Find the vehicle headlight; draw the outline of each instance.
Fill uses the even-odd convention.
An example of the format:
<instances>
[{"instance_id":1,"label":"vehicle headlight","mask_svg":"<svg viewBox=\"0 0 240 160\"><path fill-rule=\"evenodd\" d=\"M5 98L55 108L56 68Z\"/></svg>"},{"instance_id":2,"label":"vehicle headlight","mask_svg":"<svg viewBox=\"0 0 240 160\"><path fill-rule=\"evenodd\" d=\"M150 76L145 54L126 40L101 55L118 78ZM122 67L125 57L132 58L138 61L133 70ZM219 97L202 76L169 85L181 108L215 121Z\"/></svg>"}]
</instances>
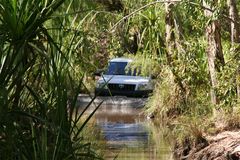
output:
<instances>
[{"instance_id":1,"label":"vehicle headlight","mask_svg":"<svg viewBox=\"0 0 240 160\"><path fill-rule=\"evenodd\" d=\"M138 90L150 90L151 88L151 86L149 84L145 83L140 83L142 84L138 84Z\"/></svg>"},{"instance_id":2,"label":"vehicle headlight","mask_svg":"<svg viewBox=\"0 0 240 160\"><path fill-rule=\"evenodd\" d=\"M96 87L97 88L103 89L107 89L107 83L103 82L97 82Z\"/></svg>"}]
</instances>

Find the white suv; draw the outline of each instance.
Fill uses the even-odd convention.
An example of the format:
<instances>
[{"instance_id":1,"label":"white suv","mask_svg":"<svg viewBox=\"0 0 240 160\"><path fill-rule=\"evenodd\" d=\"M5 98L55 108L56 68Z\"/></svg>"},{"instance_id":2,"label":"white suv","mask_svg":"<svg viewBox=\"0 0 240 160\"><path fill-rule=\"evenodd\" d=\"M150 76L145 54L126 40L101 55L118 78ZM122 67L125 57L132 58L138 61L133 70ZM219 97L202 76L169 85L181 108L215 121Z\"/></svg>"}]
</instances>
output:
<instances>
[{"instance_id":1,"label":"white suv","mask_svg":"<svg viewBox=\"0 0 240 160\"><path fill-rule=\"evenodd\" d=\"M149 96L147 95L153 91L153 89L152 79L149 75L149 77L138 76L136 72L138 72L136 70L132 71L130 70L132 69L127 69L127 65L133 61L132 59L124 58L115 58L111 60L110 59L108 67L106 71L97 82L95 90L95 94L103 96L108 95L120 95L127 96L140 97L138 96L144 97Z\"/></svg>"}]
</instances>

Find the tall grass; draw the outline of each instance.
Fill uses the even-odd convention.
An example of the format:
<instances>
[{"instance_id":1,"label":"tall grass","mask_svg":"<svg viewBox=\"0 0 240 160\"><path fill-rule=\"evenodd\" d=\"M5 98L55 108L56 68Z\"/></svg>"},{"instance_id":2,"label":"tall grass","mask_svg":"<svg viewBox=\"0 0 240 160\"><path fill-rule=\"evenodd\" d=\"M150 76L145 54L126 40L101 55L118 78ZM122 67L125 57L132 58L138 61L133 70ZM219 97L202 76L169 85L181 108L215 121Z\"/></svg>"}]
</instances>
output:
<instances>
[{"instance_id":1,"label":"tall grass","mask_svg":"<svg viewBox=\"0 0 240 160\"><path fill-rule=\"evenodd\" d=\"M35 0L31 1L25 0L2 0L0 3L0 159L40 159L44 160L53 159L94 159L99 158L87 143L81 142L84 137L80 134L89 120L100 105L96 107L93 113L79 126L79 122L84 113L79 114L75 107L78 95L82 86L83 74L75 70L76 60L76 51L82 45L79 41L79 37L78 28L65 22L66 18L60 18L52 19L53 15L58 12L58 8L64 3L64 0ZM86 108L87 109L94 100L94 98ZM56 29L49 29L50 27Z\"/></svg>"}]
</instances>

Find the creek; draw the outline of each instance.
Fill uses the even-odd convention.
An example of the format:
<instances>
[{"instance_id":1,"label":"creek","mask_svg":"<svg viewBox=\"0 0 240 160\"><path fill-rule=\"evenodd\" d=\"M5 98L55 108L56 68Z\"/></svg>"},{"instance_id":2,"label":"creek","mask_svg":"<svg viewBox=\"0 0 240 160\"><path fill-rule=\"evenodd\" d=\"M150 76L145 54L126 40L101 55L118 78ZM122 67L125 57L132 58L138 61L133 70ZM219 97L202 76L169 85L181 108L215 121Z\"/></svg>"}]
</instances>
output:
<instances>
[{"instance_id":1,"label":"creek","mask_svg":"<svg viewBox=\"0 0 240 160\"><path fill-rule=\"evenodd\" d=\"M103 138L96 141L105 141L104 153L104 159L109 160L135 160L133 159L142 160L173 160L172 156L170 146L165 140L160 127L155 125L143 115L143 108L145 103L147 99L141 98L112 97L100 97L95 100L95 102L88 110L89 113L92 112L96 105L100 103L100 101L104 100L104 102L95 114L93 118L95 119L97 125L100 129ZM86 96L79 96L80 107L86 105L91 99Z\"/></svg>"}]
</instances>

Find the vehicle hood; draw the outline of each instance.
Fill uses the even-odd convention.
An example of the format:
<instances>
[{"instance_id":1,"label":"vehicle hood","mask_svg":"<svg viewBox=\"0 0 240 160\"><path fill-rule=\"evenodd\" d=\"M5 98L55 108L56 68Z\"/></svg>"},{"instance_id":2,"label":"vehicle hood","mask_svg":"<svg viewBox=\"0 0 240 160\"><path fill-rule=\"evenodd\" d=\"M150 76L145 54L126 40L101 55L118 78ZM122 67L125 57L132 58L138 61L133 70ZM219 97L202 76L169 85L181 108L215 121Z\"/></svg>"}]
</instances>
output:
<instances>
[{"instance_id":1,"label":"vehicle hood","mask_svg":"<svg viewBox=\"0 0 240 160\"><path fill-rule=\"evenodd\" d=\"M135 76L118 75L102 75L104 76L100 78L99 81L100 82L104 82L118 84L135 84L144 83L148 83L150 79L149 77Z\"/></svg>"}]
</instances>

